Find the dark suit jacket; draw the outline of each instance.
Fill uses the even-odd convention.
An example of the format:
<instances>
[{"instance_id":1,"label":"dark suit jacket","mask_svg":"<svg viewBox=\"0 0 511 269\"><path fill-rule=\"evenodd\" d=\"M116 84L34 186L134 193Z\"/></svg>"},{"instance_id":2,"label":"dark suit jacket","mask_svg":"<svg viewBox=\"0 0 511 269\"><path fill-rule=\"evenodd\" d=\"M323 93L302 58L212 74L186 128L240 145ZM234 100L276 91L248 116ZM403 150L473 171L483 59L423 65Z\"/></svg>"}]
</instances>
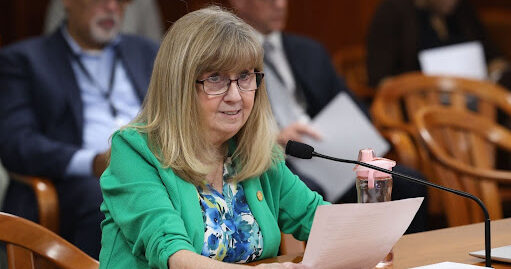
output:
<instances>
[{"instance_id":1,"label":"dark suit jacket","mask_svg":"<svg viewBox=\"0 0 511 269\"><path fill-rule=\"evenodd\" d=\"M415 5L413 0L383 0L376 11L369 29L367 40L367 63L369 83L371 87L376 87L382 79L407 72L420 70L418 59L420 36L418 18ZM461 0L452 15L462 31L467 41L474 40L478 40L482 41L484 47L487 60L491 60L500 55L491 45L484 32L483 28L470 4L467 0Z\"/></svg>"},{"instance_id":2,"label":"dark suit jacket","mask_svg":"<svg viewBox=\"0 0 511 269\"><path fill-rule=\"evenodd\" d=\"M34 38L0 49L0 158L8 171L57 179L63 177L67 166L72 156L82 146L83 120L83 106L78 85L71 65L66 42L59 30L50 36ZM156 44L138 37L123 35L119 47L120 56L140 100L144 98L148 85L157 48Z\"/></svg>"},{"instance_id":3,"label":"dark suit jacket","mask_svg":"<svg viewBox=\"0 0 511 269\"><path fill-rule=\"evenodd\" d=\"M319 43L309 38L283 33L282 36L283 45L287 60L288 60L297 86L297 91L301 91L304 95L307 106L307 112L311 118L318 114L338 93L345 92L351 96L363 112L369 117L367 108L359 101L347 87L343 79L338 76L335 69L332 64L330 56L324 47Z\"/></svg>"},{"instance_id":4,"label":"dark suit jacket","mask_svg":"<svg viewBox=\"0 0 511 269\"><path fill-rule=\"evenodd\" d=\"M312 118L316 116L337 94L344 92L348 94L365 114L369 118L368 110L352 93L348 88L342 78L338 76L335 69L332 64L330 56L324 47L319 43L309 38L285 33L282 33L282 41L285 54L291 68L296 84L296 90L302 93L307 107L306 112ZM288 167L301 178L309 188L319 193L325 198L324 190L312 179L299 173L292 164L293 163L287 162Z\"/></svg>"}]
</instances>

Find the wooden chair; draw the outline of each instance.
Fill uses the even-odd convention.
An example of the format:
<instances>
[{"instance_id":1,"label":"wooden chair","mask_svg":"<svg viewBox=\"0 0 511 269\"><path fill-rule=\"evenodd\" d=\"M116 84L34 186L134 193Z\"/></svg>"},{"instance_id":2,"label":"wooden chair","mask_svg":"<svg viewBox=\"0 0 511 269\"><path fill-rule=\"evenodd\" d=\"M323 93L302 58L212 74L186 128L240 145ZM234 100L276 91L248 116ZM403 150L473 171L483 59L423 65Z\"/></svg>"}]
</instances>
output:
<instances>
[{"instance_id":1,"label":"wooden chair","mask_svg":"<svg viewBox=\"0 0 511 269\"><path fill-rule=\"evenodd\" d=\"M99 263L73 245L49 230L37 224L22 218L12 215L0 212L0 240L6 243L7 256L9 269L14 269L37 268L37 258L41 257L48 260L56 265L60 268L68 269L95 269L99 268Z\"/></svg>"},{"instance_id":2,"label":"wooden chair","mask_svg":"<svg viewBox=\"0 0 511 269\"><path fill-rule=\"evenodd\" d=\"M496 110L501 110L504 114L511 115L511 94L505 89L492 83L452 77L440 76L428 76L415 72L390 78L378 89L371 108L372 117L375 125L386 138L394 145L390 157L395 159L400 163L419 170L429 179L434 181L434 175L430 166L428 157L419 137L417 130L412 120L420 108L428 106L437 106L452 107L459 110L468 110L467 102L472 105L477 102L477 112L495 120ZM439 192L430 188L429 210L434 216L442 213L441 205L434 202L439 200Z\"/></svg>"},{"instance_id":3,"label":"wooden chair","mask_svg":"<svg viewBox=\"0 0 511 269\"><path fill-rule=\"evenodd\" d=\"M40 224L53 232L58 233L59 227L59 209L58 198L56 189L54 185L50 180L43 178L31 176L25 176L13 173L9 173L10 180L15 180L24 184L32 188L36 197L38 209L39 221Z\"/></svg>"},{"instance_id":4,"label":"wooden chair","mask_svg":"<svg viewBox=\"0 0 511 269\"><path fill-rule=\"evenodd\" d=\"M421 137L428 149L428 154L431 159L431 167L435 177L442 185L474 194L484 202L488 209L491 219L499 219L503 217L502 202L499 191L499 184L511 186L511 171L495 170L492 163L496 146L507 151L511 151L511 130L497 124L492 120L482 115L469 111L463 111L451 108L439 107L425 107L417 112L414 119ZM446 212L447 219L450 226L462 225L477 222L484 221L482 212L475 202L446 192L442 192L442 199Z\"/></svg>"},{"instance_id":5,"label":"wooden chair","mask_svg":"<svg viewBox=\"0 0 511 269\"><path fill-rule=\"evenodd\" d=\"M355 46L345 47L336 51L333 56L333 63L338 73L343 76L346 81L347 86L351 89L356 96L361 99L370 103L375 95L375 90L368 86L368 80L366 64L366 48L362 45L357 45Z\"/></svg>"}]
</instances>

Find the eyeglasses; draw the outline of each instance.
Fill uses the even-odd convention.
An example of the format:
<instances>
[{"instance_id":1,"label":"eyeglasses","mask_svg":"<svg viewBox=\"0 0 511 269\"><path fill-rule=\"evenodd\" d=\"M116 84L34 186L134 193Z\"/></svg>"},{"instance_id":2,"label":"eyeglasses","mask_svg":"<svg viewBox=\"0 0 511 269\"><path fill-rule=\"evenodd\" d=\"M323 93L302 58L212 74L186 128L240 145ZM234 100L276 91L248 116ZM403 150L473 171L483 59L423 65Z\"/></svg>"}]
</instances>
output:
<instances>
[{"instance_id":1,"label":"eyeglasses","mask_svg":"<svg viewBox=\"0 0 511 269\"><path fill-rule=\"evenodd\" d=\"M203 89L206 94L211 95L221 95L225 94L228 90L232 82L235 81L240 91L245 92L254 91L258 89L261 83L265 73L259 72L252 72L250 73L242 73L237 79L231 80L228 76L222 75L213 75L203 80L196 80L196 83L201 84Z\"/></svg>"}]
</instances>

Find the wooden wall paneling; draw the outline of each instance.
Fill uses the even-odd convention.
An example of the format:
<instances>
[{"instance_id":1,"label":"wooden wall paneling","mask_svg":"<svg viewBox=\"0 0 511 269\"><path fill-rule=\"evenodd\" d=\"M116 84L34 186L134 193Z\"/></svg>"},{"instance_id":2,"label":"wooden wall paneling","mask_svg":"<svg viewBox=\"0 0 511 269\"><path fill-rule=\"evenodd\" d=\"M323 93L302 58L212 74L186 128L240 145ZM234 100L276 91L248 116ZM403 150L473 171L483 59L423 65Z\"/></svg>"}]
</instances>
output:
<instances>
[{"instance_id":1,"label":"wooden wall paneling","mask_svg":"<svg viewBox=\"0 0 511 269\"><path fill-rule=\"evenodd\" d=\"M507 0L470 0L476 8L498 8L511 9L511 1Z\"/></svg>"},{"instance_id":2,"label":"wooden wall paneling","mask_svg":"<svg viewBox=\"0 0 511 269\"><path fill-rule=\"evenodd\" d=\"M364 45L367 33L367 29L376 8L381 0L320 0L316 1L304 0L289 0L289 11L288 22L286 30L299 34L311 37L319 41L332 53L343 47L355 45ZM4 46L16 41L41 34L47 5L50 0L0 0L0 45ZM511 58L511 18L511 0L469 0L474 3L488 32L497 45ZM188 12L195 10L210 3L214 3L224 6L228 6L228 0L157 0L160 5L165 26L168 27L175 21Z\"/></svg>"},{"instance_id":3,"label":"wooden wall paneling","mask_svg":"<svg viewBox=\"0 0 511 269\"><path fill-rule=\"evenodd\" d=\"M337 0L339 1L327 0L312 1L304 0L289 0L289 7L288 20L286 30L295 33L311 37L322 43L332 53L342 47L365 43L365 37L367 33L367 28L370 22L375 9L381 0L363 0L359 1L345 0ZM169 27L173 22L186 13L197 9L212 3L220 5L229 8L228 0L201 0L177 1L159 0L166 26Z\"/></svg>"},{"instance_id":4,"label":"wooden wall paneling","mask_svg":"<svg viewBox=\"0 0 511 269\"><path fill-rule=\"evenodd\" d=\"M227 7L227 0L158 0L161 10L162 18L164 23L165 29L168 29L172 24L174 22L184 15L190 12L212 4Z\"/></svg>"},{"instance_id":5,"label":"wooden wall paneling","mask_svg":"<svg viewBox=\"0 0 511 269\"><path fill-rule=\"evenodd\" d=\"M35 1L31 0L2 0L0 4L0 34L2 46L17 41L27 38L27 37L40 35L42 31L44 22L44 18L49 0L39 0Z\"/></svg>"},{"instance_id":6,"label":"wooden wall paneling","mask_svg":"<svg viewBox=\"0 0 511 269\"><path fill-rule=\"evenodd\" d=\"M5 40L9 38L9 35L8 30L10 27L9 19L8 15L8 11L11 10L11 4L13 3L6 1L0 1L0 46L4 45L6 41Z\"/></svg>"},{"instance_id":7,"label":"wooden wall paneling","mask_svg":"<svg viewBox=\"0 0 511 269\"><path fill-rule=\"evenodd\" d=\"M288 31L312 37L322 43L332 53L342 47L350 46L365 43L365 38L368 26L375 8L380 0L364 0L358 1L346 0L332 1L322 0L318 1L298 0L293 0L289 2L289 16L287 28Z\"/></svg>"},{"instance_id":8,"label":"wooden wall paneling","mask_svg":"<svg viewBox=\"0 0 511 269\"><path fill-rule=\"evenodd\" d=\"M511 59L511 7L507 9L487 8L481 8L478 13L481 20L485 27L487 33L490 39L501 52L509 59Z\"/></svg>"}]
</instances>

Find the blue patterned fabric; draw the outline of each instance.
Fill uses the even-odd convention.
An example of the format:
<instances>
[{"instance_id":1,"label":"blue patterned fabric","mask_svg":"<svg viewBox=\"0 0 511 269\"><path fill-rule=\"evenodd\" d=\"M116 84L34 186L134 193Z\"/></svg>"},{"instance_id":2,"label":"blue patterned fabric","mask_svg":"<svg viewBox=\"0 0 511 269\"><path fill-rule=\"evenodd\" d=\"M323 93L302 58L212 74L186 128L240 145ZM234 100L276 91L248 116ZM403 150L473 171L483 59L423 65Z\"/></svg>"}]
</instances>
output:
<instances>
[{"instance_id":1,"label":"blue patterned fabric","mask_svg":"<svg viewBox=\"0 0 511 269\"><path fill-rule=\"evenodd\" d=\"M248 206L242 184L231 181L235 170L229 157L224 163L223 172L223 178L224 182L221 194L210 185L206 183L206 188L197 187L205 226L204 244L201 255L221 261L233 263L244 263L254 261L262 254L263 246L263 241L261 232L258 224Z\"/></svg>"}]
</instances>

